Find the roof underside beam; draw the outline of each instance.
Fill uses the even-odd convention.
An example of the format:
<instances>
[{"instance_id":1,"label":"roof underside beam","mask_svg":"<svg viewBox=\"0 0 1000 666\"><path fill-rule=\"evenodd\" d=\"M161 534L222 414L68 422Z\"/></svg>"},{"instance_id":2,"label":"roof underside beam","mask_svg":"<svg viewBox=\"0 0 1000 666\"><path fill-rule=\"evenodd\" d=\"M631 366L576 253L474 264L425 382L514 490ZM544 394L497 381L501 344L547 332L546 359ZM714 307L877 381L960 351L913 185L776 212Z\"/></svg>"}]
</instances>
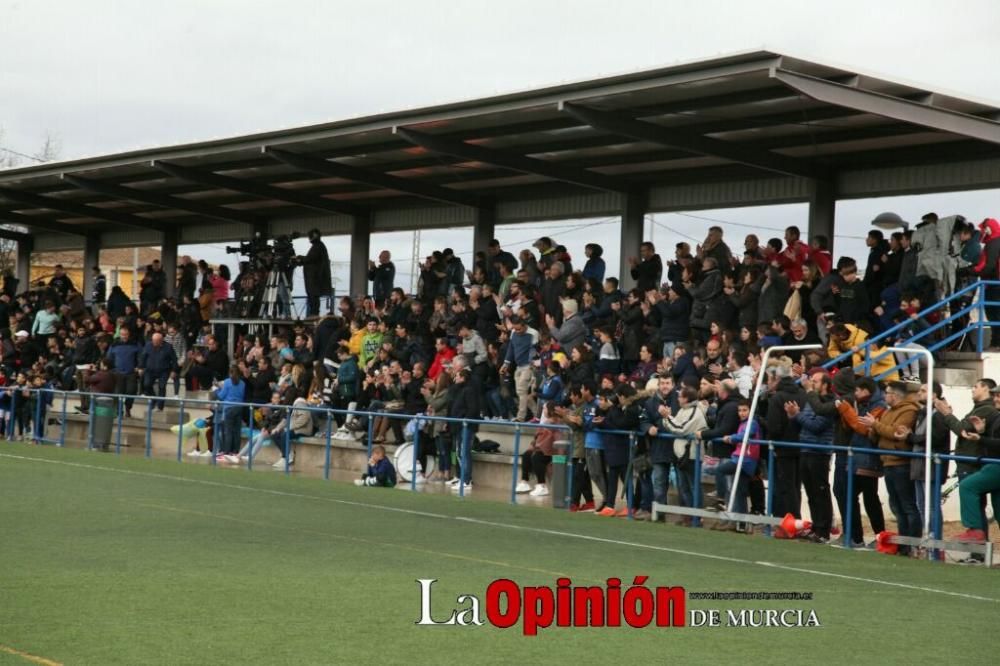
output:
<instances>
[{"instance_id":1,"label":"roof underside beam","mask_svg":"<svg viewBox=\"0 0 1000 666\"><path fill-rule=\"evenodd\" d=\"M771 71L771 77L815 100L944 132L950 133L1000 145L1000 124L987 119L945 109L931 107L921 103L847 85L843 85L823 79L776 68Z\"/></svg>"},{"instance_id":2,"label":"roof underside beam","mask_svg":"<svg viewBox=\"0 0 1000 666\"><path fill-rule=\"evenodd\" d=\"M478 208L482 203L478 197L445 187L423 183L412 179L403 178L385 173L372 171L327 160L265 146L263 152L276 160L296 168L315 173L386 188L441 202Z\"/></svg>"},{"instance_id":3,"label":"roof underside beam","mask_svg":"<svg viewBox=\"0 0 1000 666\"><path fill-rule=\"evenodd\" d=\"M0 223L5 224L13 224L43 231L70 234L85 237L97 235L98 232L75 226L63 223L46 218L39 218L14 212L2 212L0 215ZM8 233L18 233L16 232L10 232L8 229Z\"/></svg>"},{"instance_id":4,"label":"roof underside beam","mask_svg":"<svg viewBox=\"0 0 1000 666\"><path fill-rule=\"evenodd\" d=\"M600 130L642 141L653 143L697 154L716 157L777 173L812 178L823 178L827 175L809 163L765 150L744 147L737 144L678 129L669 128L632 118L626 115L593 109L569 103L560 103L560 110L585 124Z\"/></svg>"},{"instance_id":5,"label":"roof underside beam","mask_svg":"<svg viewBox=\"0 0 1000 666\"><path fill-rule=\"evenodd\" d=\"M394 127L393 132L411 143L435 152L451 155L472 161L477 161L525 173L537 175L598 190L622 193L632 189L628 182L592 171L569 167L538 159L452 139L447 139L401 127Z\"/></svg>"},{"instance_id":6,"label":"roof underside beam","mask_svg":"<svg viewBox=\"0 0 1000 666\"><path fill-rule=\"evenodd\" d=\"M259 222L263 219L248 212L231 209L221 208L173 196L144 191L111 183L84 178L68 174L62 174L63 180L81 189L114 198L136 201L163 208L187 211L194 214L223 221L253 224Z\"/></svg>"},{"instance_id":7,"label":"roof underside beam","mask_svg":"<svg viewBox=\"0 0 1000 666\"><path fill-rule=\"evenodd\" d=\"M14 230L0 227L0 238L13 241L22 242L32 238L29 234L24 233Z\"/></svg>"},{"instance_id":8,"label":"roof underside beam","mask_svg":"<svg viewBox=\"0 0 1000 666\"><path fill-rule=\"evenodd\" d=\"M164 224L156 221L112 210L99 208L66 200L39 195L9 188L0 188L0 197L34 208L46 209L86 218L98 219L129 227L147 230L151 229L161 231L165 228ZM53 221L47 221L48 230L87 235L87 233L77 230L71 225L61 225ZM21 215L18 224L32 224L40 229L46 229L38 222L29 222L34 216ZM58 224L59 228L51 227Z\"/></svg>"},{"instance_id":9,"label":"roof underside beam","mask_svg":"<svg viewBox=\"0 0 1000 666\"><path fill-rule=\"evenodd\" d=\"M277 200L320 211L346 215L358 215L366 211L362 207L346 202L341 202L272 185L233 177L198 168L187 167L160 161L153 161L152 166L174 177L203 185L222 188L263 198Z\"/></svg>"}]
</instances>

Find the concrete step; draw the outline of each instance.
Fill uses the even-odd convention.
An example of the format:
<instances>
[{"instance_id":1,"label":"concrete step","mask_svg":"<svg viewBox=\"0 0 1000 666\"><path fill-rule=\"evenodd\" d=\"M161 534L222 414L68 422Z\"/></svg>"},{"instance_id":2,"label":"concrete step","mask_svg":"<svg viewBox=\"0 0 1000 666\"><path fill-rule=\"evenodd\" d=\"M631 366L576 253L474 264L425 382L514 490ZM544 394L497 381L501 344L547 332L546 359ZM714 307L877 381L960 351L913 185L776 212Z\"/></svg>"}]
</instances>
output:
<instances>
[{"instance_id":1,"label":"concrete step","mask_svg":"<svg viewBox=\"0 0 1000 666\"><path fill-rule=\"evenodd\" d=\"M981 371L974 369L946 367L944 368L935 368L934 377L936 381L945 386L966 387L972 387L981 376Z\"/></svg>"}]
</instances>

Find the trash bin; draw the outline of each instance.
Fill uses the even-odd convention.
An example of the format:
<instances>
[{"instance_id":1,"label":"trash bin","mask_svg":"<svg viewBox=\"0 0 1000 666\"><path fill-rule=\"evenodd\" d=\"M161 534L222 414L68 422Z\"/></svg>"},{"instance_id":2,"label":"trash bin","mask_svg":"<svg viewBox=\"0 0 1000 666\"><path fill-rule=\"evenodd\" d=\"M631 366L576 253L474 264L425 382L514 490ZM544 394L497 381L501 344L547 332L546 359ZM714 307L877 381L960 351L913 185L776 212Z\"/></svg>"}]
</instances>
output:
<instances>
[{"instance_id":1,"label":"trash bin","mask_svg":"<svg viewBox=\"0 0 1000 666\"><path fill-rule=\"evenodd\" d=\"M567 497L568 493L567 482L567 462L570 451L570 442L566 440L558 440L553 443L553 449L551 477L551 489L550 493L553 508L562 509L567 507Z\"/></svg>"},{"instance_id":2,"label":"trash bin","mask_svg":"<svg viewBox=\"0 0 1000 666\"><path fill-rule=\"evenodd\" d=\"M93 407L92 446L106 451L110 446L117 410L116 399L107 397L97 397L92 402Z\"/></svg>"}]
</instances>

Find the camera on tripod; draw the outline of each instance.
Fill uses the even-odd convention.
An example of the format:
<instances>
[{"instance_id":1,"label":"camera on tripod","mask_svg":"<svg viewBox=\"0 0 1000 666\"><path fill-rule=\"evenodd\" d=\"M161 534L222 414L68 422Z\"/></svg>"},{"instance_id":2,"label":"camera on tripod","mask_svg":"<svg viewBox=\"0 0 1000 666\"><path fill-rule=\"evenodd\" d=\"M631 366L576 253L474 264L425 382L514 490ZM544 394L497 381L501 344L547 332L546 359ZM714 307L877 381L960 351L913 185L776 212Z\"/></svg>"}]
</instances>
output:
<instances>
[{"instance_id":1,"label":"camera on tripod","mask_svg":"<svg viewBox=\"0 0 1000 666\"><path fill-rule=\"evenodd\" d=\"M270 242L258 232L250 241L243 241L237 246L227 246L225 250L227 254L239 254L247 257L248 263L244 296L238 306L240 316L270 319L278 317L287 317L291 315L291 290L292 274L296 265L296 257L293 241L302 235L298 232L276 236Z\"/></svg>"}]
</instances>

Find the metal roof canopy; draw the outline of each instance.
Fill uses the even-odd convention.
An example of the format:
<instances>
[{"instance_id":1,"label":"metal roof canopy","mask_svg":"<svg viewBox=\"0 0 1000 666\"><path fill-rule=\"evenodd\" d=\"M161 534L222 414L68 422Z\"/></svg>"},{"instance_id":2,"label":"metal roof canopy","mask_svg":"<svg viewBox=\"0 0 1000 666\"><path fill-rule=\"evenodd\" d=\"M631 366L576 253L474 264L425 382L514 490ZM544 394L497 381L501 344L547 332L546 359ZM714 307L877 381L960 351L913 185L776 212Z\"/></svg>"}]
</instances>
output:
<instances>
[{"instance_id":1,"label":"metal roof canopy","mask_svg":"<svg viewBox=\"0 0 1000 666\"><path fill-rule=\"evenodd\" d=\"M88 237L107 247L149 242L150 235L175 230L181 243L236 240L255 230L317 226L327 233L349 233L356 218L366 218L372 231L473 224L479 209L495 209L495 223L622 214L627 201L644 200L647 212L808 201L818 186L839 199L1000 187L1000 108L763 50L583 82L286 130L0 171L0 223L22 224L31 231L63 232L37 237L36 249L80 249Z\"/></svg>"}]
</instances>

